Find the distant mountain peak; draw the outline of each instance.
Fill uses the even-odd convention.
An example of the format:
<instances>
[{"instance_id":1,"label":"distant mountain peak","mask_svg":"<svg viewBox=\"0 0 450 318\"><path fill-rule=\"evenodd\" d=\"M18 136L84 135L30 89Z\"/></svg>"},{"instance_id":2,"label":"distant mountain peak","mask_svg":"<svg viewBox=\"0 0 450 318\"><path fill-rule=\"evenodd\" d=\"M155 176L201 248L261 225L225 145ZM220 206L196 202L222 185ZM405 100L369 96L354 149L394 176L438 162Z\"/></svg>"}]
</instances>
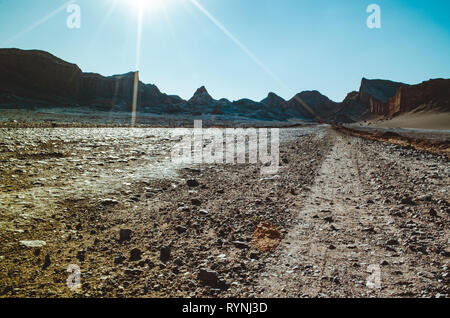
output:
<instances>
[{"instance_id":1,"label":"distant mountain peak","mask_svg":"<svg viewBox=\"0 0 450 318\"><path fill-rule=\"evenodd\" d=\"M193 96L188 102L191 104L202 105L206 105L210 104L215 101L214 100L209 94L205 86L201 86L201 87L197 89Z\"/></svg>"},{"instance_id":2,"label":"distant mountain peak","mask_svg":"<svg viewBox=\"0 0 450 318\"><path fill-rule=\"evenodd\" d=\"M194 95L194 96L197 95L205 93L209 93L208 92L205 86L200 86L202 87L198 88Z\"/></svg>"},{"instance_id":3,"label":"distant mountain peak","mask_svg":"<svg viewBox=\"0 0 450 318\"><path fill-rule=\"evenodd\" d=\"M270 92L266 98L261 101L261 103L271 108L284 108L286 105L287 101L283 99L283 98L272 92Z\"/></svg>"},{"instance_id":4,"label":"distant mountain peak","mask_svg":"<svg viewBox=\"0 0 450 318\"><path fill-rule=\"evenodd\" d=\"M275 97L282 98L280 97L275 93L273 92L269 92L267 97L270 98L277 98Z\"/></svg>"},{"instance_id":5,"label":"distant mountain peak","mask_svg":"<svg viewBox=\"0 0 450 318\"><path fill-rule=\"evenodd\" d=\"M360 91L360 97L364 102L368 102L371 96L382 102L386 102L389 98L393 97L399 88L408 84L405 84L400 82L396 82L388 80L373 79L362 78L359 93Z\"/></svg>"}]
</instances>

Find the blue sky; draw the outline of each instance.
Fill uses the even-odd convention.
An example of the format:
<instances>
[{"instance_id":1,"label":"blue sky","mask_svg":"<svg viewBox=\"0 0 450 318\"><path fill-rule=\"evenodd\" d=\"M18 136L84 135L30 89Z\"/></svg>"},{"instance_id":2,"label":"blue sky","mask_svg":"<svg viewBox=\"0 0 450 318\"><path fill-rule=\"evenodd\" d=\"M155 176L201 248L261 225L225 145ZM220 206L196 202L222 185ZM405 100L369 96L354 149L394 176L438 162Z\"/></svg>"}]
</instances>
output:
<instances>
[{"instance_id":1,"label":"blue sky","mask_svg":"<svg viewBox=\"0 0 450 318\"><path fill-rule=\"evenodd\" d=\"M296 0L197 0L197 5L192 0L149 0L142 13L142 34L140 50L140 60L137 65L137 51L139 9L134 0L79 0L74 2L81 7L81 29L69 29L66 24L68 14L63 6L68 0L0 0L0 47L15 47L23 49L41 49L80 66L83 71L110 75L124 73L139 68L142 81L155 84L164 92L190 98L198 87L205 85L213 97L235 100L245 97L261 101L270 90L287 99L301 91L315 89L336 101L341 101L348 92L358 89L362 77L389 79L412 84L438 77L450 78L450 1L446 0L374 0L316 1ZM381 9L381 29L369 29L366 24L368 4L377 3Z\"/></svg>"}]
</instances>

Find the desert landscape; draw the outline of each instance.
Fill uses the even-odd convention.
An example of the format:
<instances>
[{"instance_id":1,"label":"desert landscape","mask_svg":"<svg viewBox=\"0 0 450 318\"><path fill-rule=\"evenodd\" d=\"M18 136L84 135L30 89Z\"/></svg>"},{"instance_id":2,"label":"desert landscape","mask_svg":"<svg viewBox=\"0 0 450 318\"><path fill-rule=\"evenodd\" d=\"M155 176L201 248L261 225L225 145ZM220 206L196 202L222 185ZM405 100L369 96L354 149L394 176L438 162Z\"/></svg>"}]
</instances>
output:
<instances>
[{"instance_id":1,"label":"desert landscape","mask_svg":"<svg viewBox=\"0 0 450 318\"><path fill-rule=\"evenodd\" d=\"M386 81L362 79L360 90L349 94L342 103L334 103L318 92L302 92L288 102L271 93L263 102L241 101L238 116L235 110L236 102L214 100L203 87L187 102L165 96L157 107L139 105L134 127L130 127L129 95L112 95L105 83L120 83L124 92L130 92L131 83L98 77L98 91L92 94L113 105L123 104L122 109L100 107L95 101L66 93L62 86L55 94L46 93L46 100L37 99L36 93L46 92L49 81L37 82L32 78L67 76L59 68L67 69L68 65L45 52L0 50L3 72L0 136L0 238L0 297L223 297L253 298L350 297L448 297L449 275L449 131L448 125L450 80L432 80L413 86ZM279 169L274 175L260 174L260 164L178 164L171 161L171 151L180 138L172 135L176 127L191 129L195 118L203 119L205 127L272 127L280 130ZM43 58L55 72L23 77L25 71L13 69L15 58L23 64ZM68 288L69 266L79 267L81 280L79 288ZM378 286L371 288L367 284L374 270L378 271ZM66 99L67 106L48 107L57 100ZM21 101L35 106L15 107ZM75 78L66 88L77 87ZM71 106L76 99L80 106ZM433 124L438 117L441 125Z\"/></svg>"},{"instance_id":2,"label":"desert landscape","mask_svg":"<svg viewBox=\"0 0 450 318\"><path fill-rule=\"evenodd\" d=\"M4 304L21 304L13 310L31 308L21 303L65 303L63 308L83 308L85 302L113 304L144 305L146 312L217 315L238 313L280 315L283 310L302 313L308 303L315 309L331 309L340 302L348 302L353 312L358 302L387 313L385 305L393 299L448 299L450 295L450 37L450 1L364 1L234 0L58 0L36 1L0 1L0 301Z\"/></svg>"},{"instance_id":3,"label":"desert landscape","mask_svg":"<svg viewBox=\"0 0 450 318\"><path fill-rule=\"evenodd\" d=\"M439 153L358 137L326 125L281 129L280 169L277 175L261 176L257 165L199 165L179 168L170 163L170 128L2 128L1 155L1 267L2 297L311 297L446 297L448 293L449 222L448 185L449 178L448 147ZM71 291L66 285L69 264L77 264L81 267L82 288ZM375 264L381 267L382 288L367 289L368 266Z\"/></svg>"}]
</instances>

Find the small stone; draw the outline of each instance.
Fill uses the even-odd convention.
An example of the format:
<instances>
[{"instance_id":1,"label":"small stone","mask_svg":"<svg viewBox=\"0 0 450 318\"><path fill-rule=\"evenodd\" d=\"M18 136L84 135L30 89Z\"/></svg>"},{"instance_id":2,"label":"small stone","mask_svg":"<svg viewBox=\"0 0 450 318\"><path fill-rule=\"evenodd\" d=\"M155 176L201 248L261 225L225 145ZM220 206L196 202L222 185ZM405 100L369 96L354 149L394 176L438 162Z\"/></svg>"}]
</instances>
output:
<instances>
[{"instance_id":1,"label":"small stone","mask_svg":"<svg viewBox=\"0 0 450 318\"><path fill-rule=\"evenodd\" d=\"M49 267L51 263L49 254L47 254L44 259L44 263L42 268L45 269Z\"/></svg>"},{"instance_id":2,"label":"small stone","mask_svg":"<svg viewBox=\"0 0 450 318\"><path fill-rule=\"evenodd\" d=\"M131 240L132 230L130 229L120 229L119 236L119 241L122 242Z\"/></svg>"},{"instance_id":3,"label":"small stone","mask_svg":"<svg viewBox=\"0 0 450 318\"><path fill-rule=\"evenodd\" d=\"M390 264L385 260L384 260L379 264L382 266L386 266Z\"/></svg>"},{"instance_id":4,"label":"small stone","mask_svg":"<svg viewBox=\"0 0 450 318\"><path fill-rule=\"evenodd\" d=\"M421 196L417 199L420 201L424 201L428 202L432 201L432 196L430 195L424 195L422 196Z\"/></svg>"},{"instance_id":5,"label":"small stone","mask_svg":"<svg viewBox=\"0 0 450 318\"><path fill-rule=\"evenodd\" d=\"M328 248L331 250L337 249L336 248L334 245L330 244Z\"/></svg>"},{"instance_id":6,"label":"small stone","mask_svg":"<svg viewBox=\"0 0 450 318\"><path fill-rule=\"evenodd\" d=\"M388 240L386 244L389 245L399 245L399 244L398 240L394 239L390 239L392 240Z\"/></svg>"},{"instance_id":7,"label":"small stone","mask_svg":"<svg viewBox=\"0 0 450 318\"><path fill-rule=\"evenodd\" d=\"M259 259L259 253L254 251L250 253L250 259Z\"/></svg>"},{"instance_id":8,"label":"small stone","mask_svg":"<svg viewBox=\"0 0 450 318\"><path fill-rule=\"evenodd\" d=\"M47 244L45 243L47 242L40 240L22 240L24 241L20 241L20 245L21 244L27 247L34 248L39 248Z\"/></svg>"},{"instance_id":9,"label":"small stone","mask_svg":"<svg viewBox=\"0 0 450 318\"><path fill-rule=\"evenodd\" d=\"M197 187L199 186L199 182L196 180L187 180L187 185L190 187Z\"/></svg>"},{"instance_id":10,"label":"small stone","mask_svg":"<svg viewBox=\"0 0 450 318\"><path fill-rule=\"evenodd\" d=\"M187 228L180 225L179 225L175 227L175 231L179 234L185 233L187 230Z\"/></svg>"},{"instance_id":11,"label":"small stone","mask_svg":"<svg viewBox=\"0 0 450 318\"><path fill-rule=\"evenodd\" d=\"M182 206L178 208L177 211L180 212L190 212L190 208L185 206Z\"/></svg>"},{"instance_id":12,"label":"small stone","mask_svg":"<svg viewBox=\"0 0 450 318\"><path fill-rule=\"evenodd\" d=\"M178 266L182 266L183 265L183 261L179 258L177 258L174 260L174 264Z\"/></svg>"},{"instance_id":13,"label":"small stone","mask_svg":"<svg viewBox=\"0 0 450 318\"><path fill-rule=\"evenodd\" d=\"M79 250L77 253L77 254L76 258L81 262L83 262L84 261L86 256L86 252L83 250Z\"/></svg>"},{"instance_id":14,"label":"small stone","mask_svg":"<svg viewBox=\"0 0 450 318\"><path fill-rule=\"evenodd\" d=\"M166 262L169 261L171 254L171 248L168 246L163 246L160 250L160 259L162 262Z\"/></svg>"},{"instance_id":15,"label":"small stone","mask_svg":"<svg viewBox=\"0 0 450 318\"><path fill-rule=\"evenodd\" d=\"M331 223L334 222L333 218L330 216L326 217L325 216L324 221Z\"/></svg>"},{"instance_id":16,"label":"small stone","mask_svg":"<svg viewBox=\"0 0 450 318\"><path fill-rule=\"evenodd\" d=\"M125 260L126 258L122 255L116 255L114 258L114 264L117 265L122 264Z\"/></svg>"},{"instance_id":17,"label":"small stone","mask_svg":"<svg viewBox=\"0 0 450 318\"><path fill-rule=\"evenodd\" d=\"M414 201L413 201L411 197L407 196L408 197L404 197L400 202L401 204L410 205L416 205Z\"/></svg>"},{"instance_id":18,"label":"small stone","mask_svg":"<svg viewBox=\"0 0 450 318\"><path fill-rule=\"evenodd\" d=\"M218 273L214 271L207 269L200 269L197 278L203 283L210 286L216 286L218 282Z\"/></svg>"},{"instance_id":19,"label":"small stone","mask_svg":"<svg viewBox=\"0 0 450 318\"><path fill-rule=\"evenodd\" d=\"M192 205L196 206L200 206L202 204L201 200L197 199L193 198L195 199L191 199L191 201Z\"/></svg>"},{"instance_id":20,"label":"small stone","mask_svg":"<svg viewBox=\"0 0 450 318\"><path fill-rule=\"evenodd\" d=\"M130 251L130 259L128 260L133 261L137 261L141 259L141 254L142 254L141 250L137 249L139 248L135 248Z\"/></svg>"},{"instance_id":21,"label":"small stone","mask_svg":"<svg viewBox=\"0 0 450 318\"><path fill-rule=\"evenodd\" d=\"M200 210L199 213L203 215L207 215L210 213L206 210Z\"/></svg>"},{"instance_id":22,"label":"small stone","mask_svg":"<svg viewBox=\"0 0 450 318\"><path fill-rule=\"evenodd\" d=\"M430 208L429 213L430 215L434 217L437 216L437 213L435 209L434 208Z\"/></svg>"},{"instance_id":23,"label":"small stone","mask_svg":"<svg viewBox=\"0 0 450 318\"><path fill-rule=\"evenodd\" d=\"M246 249L250 247L249 246L247 243L240 241L233 241L232 243L238 248L242 249Z\"/></svg>"},{"instance_id":24,"label":"small stone","mask_svg":"<svg viewBox=\"0 0 450 318\"><path fill-rule=\"evenodd\" d=\"M102 199L100 203L104 206L110 206L117 205L119 202L117 200L111 199Z\"/></svg>"}]
</instances>

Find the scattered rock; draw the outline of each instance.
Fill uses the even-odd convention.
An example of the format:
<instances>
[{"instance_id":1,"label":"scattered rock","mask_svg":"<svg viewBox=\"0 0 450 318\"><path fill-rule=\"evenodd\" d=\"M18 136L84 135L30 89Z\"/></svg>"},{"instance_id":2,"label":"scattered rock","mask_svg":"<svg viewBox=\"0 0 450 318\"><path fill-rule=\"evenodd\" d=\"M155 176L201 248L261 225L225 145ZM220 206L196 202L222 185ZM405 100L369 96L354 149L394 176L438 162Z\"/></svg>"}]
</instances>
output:
<instances>
[{"instance_id":1,"label":"scattered rock","mask_svg":"<svg viewBox=\"0 0 450 318\"><path fill-rule=\"evenodd\" d=\"M200 206L202 203L202 201L198 199L194 198L195 199L191 199L191 201L192 205L196 206Z\"/></svg>"},{"instance_id":2,"label":"scattered rock","mask_svg":"<svg viewBox=\"0 0 450 318\"><path fill-rule=\"evenodd\" d=\"M32 248L39 248L46 245L46 242L41 240L22 240L24 241L20 241L20 245L21 244L27 247Z\"/></svg>"},{"instance_id":3,"label":"scattered rock","mask_svg":"<svg viewBox=\"0 0 450 318\"><path fill-rule=\"evenodd\" d=\"M417 204L413 201L411 197L407 196L407 197L402 198L400 202L401 204L410 205L415 205Z\"/></svg>"},{"instance_id":4,"label":"scattered rock","mask_svg":"<svg viewBox=\"0 0 450 318\"><path fill-rule=\"evenodd\" d=\"M50 256L51 255L47 254L44 259L44 262L42 268L45 269L49 267L51 265Z\"/></svg>"},{"instance_id":5,"label":"scattered rock","mask_svg":"<svg viewBox=\"0 0 450 318\"><path fill-rule=\"evenodd\" d=\"M133 248L130 252L130 256L129 260L132 261L137 261L141 259L141 254L142 254L141 250L137 248Z\"/></svg>"},{"instance_id":6,"label":"scattered rock","mask_svg":"<svg viewBox=\"0 0 450 318\"><path fill-rule=\"evenodd\" d=\"M197 277L199 281L200 281L205 284L211 286L216 286L218 282L218 273L214 271L207 269L200 269L200 270Z\"/></svg>"},{"instance_id":7,"label":"scattered rock","mask_svg":"<svg viewBox=\"0 0 450 318\"><path fill-rule=\"evenodd\" d=\"M124 262L126 258L122 255L116 255L114 258L114 265L118 265L123 263Z\"/></svg>"},{"instance_id":8,"label":"scattered rock","mask_svg":"<svg viewBox=\"0 0 450 318\"><path fill-rule=\"evenodd\" d=\"M420 201L431 202L432 200L432 196L430 195L425 195L418 197L419 202Z\"/></svg>"},{"instance_id":9,"label":"scattered rock","mask_svg":"<svg viewBox=\"0 0 450 318\"><path fill-rule=\"evenodd\" d=\"M132 230L130 229L120 229L119 236L119 242L122 242L131 240Z\"/></svg>"},{"instance_id":10,"label":"scattered rock","mask_svg":"<svg viewBox=\"0 0 450 318\"><path fill-rule=\"evenodd\" d=\"M180 225L179 225L175 227L175 231L179 234L185 233L187 230L187 228Z\"/></svg>"},{"instance_id":11,"label":"scattered rock","mask_svg":"<svg viewBox=\"0 0 450 318\"><path fill-rule=\"evenodd\" d=\"M170 260L171 254L171 248L168 246L163 246L160 250L160 260L165 263L166 262Z\"/></svg>"},{"instance_id":12,"label":"scattered rock","mask_svg":"<svg viewBox=\"0 0 450 318\"><path fill-rule=\"evenodd\" d=\"M233 241L232 244L236 246L236 247L241 249L245 249L249 248L249 245L247 243L240 241Z\"/></svg>"},{"instance_id":13,"label":"scattered rock","mask_svg":"<svg viewBox=\"0 0 450 318\"><path fill-rule=\"evenodd\" d=\"M101 205L106 206L113 206L118 204L120 203L116 200L112 199L104 199L100 201Z\"/></svg>"},{"instance_id":14,"label":"scattered rock","mask_svg":"<svg viewBox=\"0 0 450 318\"><path fill-rule=\"evenodd\" d=\"M257 226L253 234L252 239L252 245L258 250L264 252L271 251L275 249L279 245L281 241L281 233L276 227L269 223L262 223Z\"/></svg>"},{"instance_id":15,"label":"scattered rock","mask_svg":"<svg viewBox=\"0 0 450 318\"><path fill-rule=\"evenodd\" d=\"M437 215L437 213L435 209L434 208L430 208L429 213L431 216L436 217Z\"/></svg>"},{"instance_id":16,"label":"scattered rock","mask_svg":"<svg viewBox=\"0 0 450 318\"><path fill-rule=\"evenodd\" d=\"M85 260L86 256L86 252L83 250L79 250L77 253L77 254L76 258L81 262L83 262Z\"/></svg>"},{"instance_id":17,"label":"scattered rock","mask_svg":"<svg viewBox=\"0 0 450 318\"><path fill-rule=\"evenodd\" d=\"M196 180L187 180L187 185L190 187L197 187L199 186L199 182Z\"/></svg>"},{"instance_id":18,"label":"scattered rock","mask_svg":"<svg viewBox=\"0 0 450 318\"><path fill-rule=\"evenodd\" d=\"M393 246L394 245L399 245L399 244L398 240L394 239L390 239L392 240L388 240L386 244L389 245Z\"/></svg>"}]
</instances>

